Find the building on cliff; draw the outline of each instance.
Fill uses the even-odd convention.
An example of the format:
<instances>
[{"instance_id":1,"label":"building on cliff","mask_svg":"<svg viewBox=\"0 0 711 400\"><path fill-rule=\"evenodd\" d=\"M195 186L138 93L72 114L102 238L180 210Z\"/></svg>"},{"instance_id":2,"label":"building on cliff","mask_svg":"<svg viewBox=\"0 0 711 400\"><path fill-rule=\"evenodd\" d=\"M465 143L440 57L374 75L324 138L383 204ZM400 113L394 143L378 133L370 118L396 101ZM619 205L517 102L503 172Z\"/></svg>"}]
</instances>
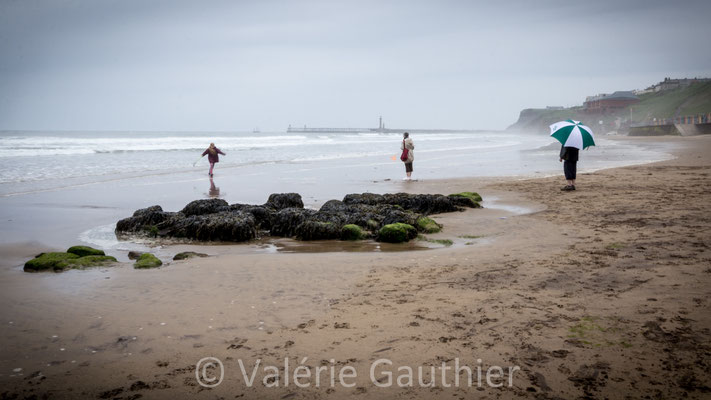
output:
<instances>
[{"instance_id":1,"label":"building on cliff","mask_svg":"<svg viewBox=\"0 0 711 400\"><path fill-rule=\"evenodd\" d=\"M603 94L595 96L590 96L586 98L583 107L583 111L591 113L608 113L618 111L632 104L639 102L640 100L632 91L617 91L611 94Z\"/></svg>"}]
</instances>

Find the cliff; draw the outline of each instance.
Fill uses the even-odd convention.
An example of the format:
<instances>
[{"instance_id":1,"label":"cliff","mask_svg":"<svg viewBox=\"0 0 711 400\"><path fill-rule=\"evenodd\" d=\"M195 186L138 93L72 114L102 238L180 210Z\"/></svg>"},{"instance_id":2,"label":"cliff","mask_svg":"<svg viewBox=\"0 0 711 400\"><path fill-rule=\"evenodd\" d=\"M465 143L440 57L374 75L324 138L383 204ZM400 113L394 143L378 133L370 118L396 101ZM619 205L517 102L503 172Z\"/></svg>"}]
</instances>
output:
<instances>
[{"instance_id":1,"label":"cliff","mask_svg":"<svg viewBox=\"0 0 711 400\"><path fill-rule=\"evenodd\" d=\"M568 119L579 120L592 128L595 132L604 133L611 131L627 132L630 126L641 125L654 125L655 120L691 115L706 114L711 113L711 82L701 82L677 89L643 94L639 96L639 102L616 111L603 113L585 111L582 106L560 109L526 109L522 110L516 123L508 127L507 130L541 134L549 134L549 125L555 122Z\"/></svg>"}]
</instances>

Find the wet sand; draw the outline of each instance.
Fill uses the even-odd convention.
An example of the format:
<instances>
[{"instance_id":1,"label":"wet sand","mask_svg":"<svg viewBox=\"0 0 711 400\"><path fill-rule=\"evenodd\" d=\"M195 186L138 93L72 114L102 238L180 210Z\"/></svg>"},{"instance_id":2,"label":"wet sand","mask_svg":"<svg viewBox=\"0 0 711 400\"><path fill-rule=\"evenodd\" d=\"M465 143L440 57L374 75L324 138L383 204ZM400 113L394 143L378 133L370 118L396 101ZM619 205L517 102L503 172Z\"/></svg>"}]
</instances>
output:
<instances>
[{"instance_id":1,"label":"wet sand","mask_svg":"<svg viewBox=\"0 0 711 400\"><path fill-rule=\"evenodd\" d=\"M15 269L3 271L0 377L5 395L63 398L347 398L358 395L364 398L639 398L702 398L709 395L711 320L709 310L711 217L711 137L632 139L652 146L673 145L678 158L660 163L599 171L579 176L577 192L561 193L562 177L520 180L462 179L402 184L405 190L424 193L481 192L487 208L436 216L446 229L428 238L453 240L451 247L405 252L307 252L283 253L251 251L248 246L170 246L162 251L203 250L214 257L176 262L154 271L134 271L129 263L103 269L52 274L24 274ZM430 366L465 364L475 371L473 385L454 387L452 370L443 383L438 377L434 387L421 387L415 375L412 387L378 387L369 377L370 368L377 359L390 359L395 377L398 366L423 367L428 383ZM225 379L212 390L199 386L194 365L208 355L222 360ZM477 382L476 367L504 366L503 377L493 378L500 388ZM312 376L306 388L294 385L293 370L303 364L314 374L323 366L319 388ZM31 245L6 253L5 266L39 250ZM239 369L240 359L249 372L260 359L254 387L248 387ZM281 369L281 380L262 383L264 365L275 365ZM329 371L352 367L358 377L330 380ZM284 358L289 358L291 382L284 382ZM380 368L375 372L380 384L388 384ZM215 369L197 370L214 377Z\"/></svg>"}]
</instances>

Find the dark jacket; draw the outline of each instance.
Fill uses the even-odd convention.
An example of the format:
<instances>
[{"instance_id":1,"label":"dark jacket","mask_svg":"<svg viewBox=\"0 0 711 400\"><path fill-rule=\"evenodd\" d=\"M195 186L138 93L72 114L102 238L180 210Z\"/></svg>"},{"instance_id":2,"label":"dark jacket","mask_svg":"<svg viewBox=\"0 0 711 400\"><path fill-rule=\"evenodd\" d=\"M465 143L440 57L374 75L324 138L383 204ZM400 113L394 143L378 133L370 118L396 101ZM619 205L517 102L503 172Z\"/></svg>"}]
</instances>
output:
<instances>
[{"instance_id":1,"label":"dark jacket","mask_svg":"<svg viewBox=\"0 0 711 400\"><path fill-rule=\"evenodd\" d=\"M210 148L206 149L202 154L202 156L208 155L208 159L210 163L215 163L219 162L219 158L218 154L226 155L220 149L215 147L216 152L213 154L209 152Z\"/></svg>"},{"instance_id":2,"label":"dark jacket","mask_svg":"<svg viewBox=\"0 0 711 400\"><path fill-rule=\"evenodd\" d=\"M578 149L574 147L562 147L560 153L560 159L567 161L573 162L577 162L579 158L579 149Z\"/></svg>"}]
</instances>

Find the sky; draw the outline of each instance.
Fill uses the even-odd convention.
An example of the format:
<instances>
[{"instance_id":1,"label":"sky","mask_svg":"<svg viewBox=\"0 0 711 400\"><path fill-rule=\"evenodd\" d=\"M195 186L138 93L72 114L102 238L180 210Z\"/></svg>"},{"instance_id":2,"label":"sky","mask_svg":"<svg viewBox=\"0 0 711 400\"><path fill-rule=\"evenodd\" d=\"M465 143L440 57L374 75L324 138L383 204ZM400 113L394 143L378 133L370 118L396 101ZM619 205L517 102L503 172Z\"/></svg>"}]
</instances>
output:
<instances>
[{"instance_id":1,"label":"sky","mask_svg":"<svg viewBox=\"0 0 711 400\"><path fill-rule=\"evenodd\" d=\"M711 1L603 0L587 1L434 1L318 1L51 0L0 0L0 130L234 131L284 131L288 125L319 127L377 127L380 115L388 128L503 129L516 121L522 108L581 105L586 96L622 90L642 89L667 77L711 77L711 53L709 49Z\"/></svg>"}]
</instances>

